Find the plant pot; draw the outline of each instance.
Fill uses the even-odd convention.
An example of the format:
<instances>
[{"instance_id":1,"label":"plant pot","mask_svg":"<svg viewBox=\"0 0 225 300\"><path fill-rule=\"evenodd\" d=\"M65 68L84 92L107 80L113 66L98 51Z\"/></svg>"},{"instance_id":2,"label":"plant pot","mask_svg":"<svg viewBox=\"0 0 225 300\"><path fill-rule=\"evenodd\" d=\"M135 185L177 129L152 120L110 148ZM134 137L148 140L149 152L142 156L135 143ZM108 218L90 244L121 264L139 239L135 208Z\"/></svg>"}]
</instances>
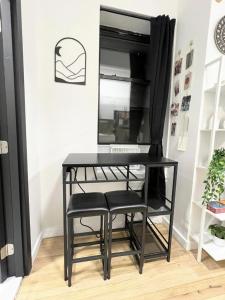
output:
<instances>
[{"instance_id":1,"label":"plant pot","mask_svg":"<svg viewBox=\"0 0 225 300\"><path fill-rule=\"evenodd\" d=\"M225 247L225 239L221 239L215 236L213 236L213 240L214 244L220 247Z\"/></svg>"}]
</instances>

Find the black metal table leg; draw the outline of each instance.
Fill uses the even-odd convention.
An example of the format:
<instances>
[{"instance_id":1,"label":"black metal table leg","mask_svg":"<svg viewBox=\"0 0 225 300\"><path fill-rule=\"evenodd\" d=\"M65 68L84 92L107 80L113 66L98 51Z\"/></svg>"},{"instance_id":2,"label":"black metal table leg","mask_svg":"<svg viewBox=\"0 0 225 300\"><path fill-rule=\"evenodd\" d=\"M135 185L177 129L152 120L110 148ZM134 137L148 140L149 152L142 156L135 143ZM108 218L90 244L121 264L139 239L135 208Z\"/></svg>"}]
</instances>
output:
<instances>
[{"instance_id":1,"label":"black metal table leg","mask_svg":"<svg viewBox=\"0 0 225 300\"><path fill-rule=\"evenodd\" d=\"M66 212L66 182L65 184L66 178L66 169L67 168L63 167L63 175L62 173L63 181L63 221L64 239L64 280L66 281L68 279L67 272L67 229Z\"/></svg>"},{"instance_id":2,"label":"black metal table leg","mask_svg":"<svg viewBox=\"0 0 225 300\"><path fill-rule=\"evenodd\" d=\"M71 184L72 180L72 169L70 169L70 177L69 175L70 183L69 185L70 189L70 195L72 195L72 182Z\"/></svg>"},{"instance_id":3,"label":"black metal table leg","mask_svg":"<svg viewBox=\"0 0 225 300\"><path fill-rule=\"evenodd\" d=\"M141 247L140 260L139 269L139 273L142 274L143 270L144 261L145 261L144 257L145 247L145 233L146 229L147 213L147 208L143 213L142 230Z\"/></svg>"},{"instance_id":4,"label":"black metal table leg","mask_svg":"<svg viewBox=\"0 0 225 300\"><path fill-rule=\"evenodd\" d=\"M68 284L69 288L71 286L72 270L73 251L73 218L68 218L68 248L67 257L68 275Z\"/></svg>"},{"instance_id":5,"label":"black metal table leg","mask_svg":"<svg viewBox=\"0 0 225 300\"><path fill-rule=\"evenodd\" d=\"M111 260L112 244L112 215L110 212L109 217L109 223L108 238L108 242L109 240L108 245L108 279L110 279L111 271Z\"/></svg>"},{"instance_id":6,"label":"black metal table leg","mask_svg":"<svg viewBox=\"0 0 225 300\"><path fill-rule=\"evenodd\" d=\"M108 249L107 245L108 241L108 214L107 214L105 215L104 216L104 251L103 249L104 253L104 280L106 280L108 276L108 272L107 257L107 253Z\"/></svg>"},{"instance_id":7,"label":"black metal table leg","mask_svg":"<svg viewBox=\"0 0 225 300\"><path fill-rule=\"evenodd\" d=\"M174 209L175 203L176 184L177 178L177 165L174 165L173 179L172 190L171 208L170 223L169 229L168 244L168 252L167 259L168 263L170 261L171 253L172 236L173 228Z\"/></svg>"}]
</instances>

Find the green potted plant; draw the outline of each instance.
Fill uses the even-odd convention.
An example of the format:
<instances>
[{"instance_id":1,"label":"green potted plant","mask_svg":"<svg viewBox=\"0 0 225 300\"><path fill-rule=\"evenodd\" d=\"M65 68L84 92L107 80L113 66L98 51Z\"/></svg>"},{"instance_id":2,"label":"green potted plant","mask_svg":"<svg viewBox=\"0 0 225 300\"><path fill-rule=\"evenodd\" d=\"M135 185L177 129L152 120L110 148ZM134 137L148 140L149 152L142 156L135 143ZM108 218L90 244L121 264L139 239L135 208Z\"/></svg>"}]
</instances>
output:
<instances>
[{"instance_id":1,"label":"green potted plant","mask_svg":"<svg viewBox=\"0 0 225 300\"><path fill-rule=\"evenodd\" d=\"M220 148L215 150L211 161L209 165L207 176L206 180L204 181L205 185L205 188L204 193L202 197L203 199L202 203L203 205L207 205L210 201L220 201L221 199L221 195L222 195L224 191L225 181L225 150L224 148Z\"/></svg>"},{"instance_id":2,"label":"green potted plant","mask_svg":"<svg viewBox=\"0 0 225 300\"><path fill-rule=\"evenodd\" d=\"M212 235L214 243L218 246L223 247L225 247L225 227L221 225L215 224L211 225L210 225L208 229L210 234Z\"/></svg>"}]
</instances>

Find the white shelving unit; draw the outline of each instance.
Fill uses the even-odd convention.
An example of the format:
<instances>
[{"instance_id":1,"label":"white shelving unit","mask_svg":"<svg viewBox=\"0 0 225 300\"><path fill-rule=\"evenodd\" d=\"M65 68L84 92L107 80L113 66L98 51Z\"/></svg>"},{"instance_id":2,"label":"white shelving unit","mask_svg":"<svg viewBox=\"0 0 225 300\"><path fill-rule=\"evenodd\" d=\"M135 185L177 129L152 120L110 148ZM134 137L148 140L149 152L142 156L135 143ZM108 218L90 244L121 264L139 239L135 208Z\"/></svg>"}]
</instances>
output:
<instances>
[{"instance_id":1,"label":"white shelving unit","mask_svg":"<svg viewBox=\"0 0 225 300\"><path fill-rule=\"evenodd\" d=\"M215 214L208 210L202 204L202 197L204 190L204 184L203 182L206 178L208 166L213 154L214 150L221 147L225 147L225 129L224 125L225 121L225 78L222 78L223 74L222 70L225 68L225 58L221 56L205 65L204 88L203 87L201 108L198 133L197 150L195 162L195 169L194 173L191 206L191 219L188 234L189 242L193 241L197 243L198 251L198 261L201 261L202 250L205 250L214 260L225 260L225 248L217 246L214 244L207 233L207 229L209 224L222 222L225 221L225 214Z\"/></svg>"}]
</instances>

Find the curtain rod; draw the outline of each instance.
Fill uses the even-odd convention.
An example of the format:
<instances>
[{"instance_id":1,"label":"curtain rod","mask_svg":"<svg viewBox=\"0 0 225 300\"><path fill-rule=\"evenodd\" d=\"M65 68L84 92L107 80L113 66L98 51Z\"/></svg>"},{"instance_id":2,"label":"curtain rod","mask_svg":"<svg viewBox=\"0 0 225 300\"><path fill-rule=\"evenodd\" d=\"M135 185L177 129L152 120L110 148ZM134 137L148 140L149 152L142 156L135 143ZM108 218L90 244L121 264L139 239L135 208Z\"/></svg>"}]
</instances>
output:
<instances>
[{"instance_id":1,"label":"curtain rod","mask_svg":"<svg viewBox=\"0 0 225 300\"><path fill-rule=\"evenodd\" d=\"M116 9L118 8L113 8L105 6L100 6L100 11L105 11L113 13L122 15L135 18L141 19L149 21L151 21L152 17L150 16L144 15L137 13L124 10Z\"/></svg>"}]
</instances>

